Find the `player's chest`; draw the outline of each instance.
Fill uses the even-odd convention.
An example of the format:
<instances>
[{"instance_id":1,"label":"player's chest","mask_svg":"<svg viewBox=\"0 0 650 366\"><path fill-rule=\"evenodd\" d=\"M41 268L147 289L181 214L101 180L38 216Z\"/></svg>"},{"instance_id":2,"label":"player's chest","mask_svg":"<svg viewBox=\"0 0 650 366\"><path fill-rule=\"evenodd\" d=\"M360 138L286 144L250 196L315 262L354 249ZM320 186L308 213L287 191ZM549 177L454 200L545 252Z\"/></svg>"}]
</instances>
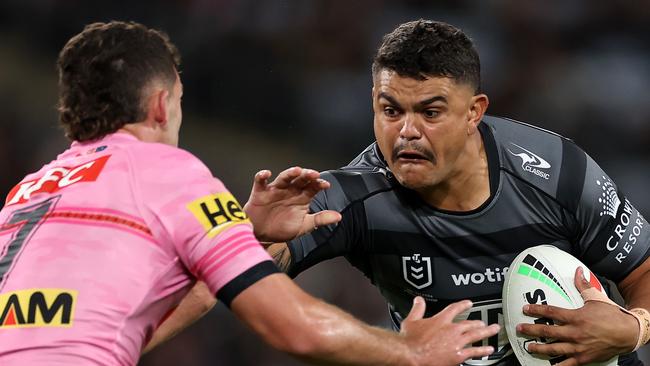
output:
<instances>
[{"instance_id":1,"label":"player's chest","mask_svg":"<svg viewBox=\"0 0 650 366\"><path fill-rule=\"evenodd\" d=\"M442 228L436 231L425 229L421 226L405 223L401 226L402 230L385 230L377 226L372 227L372 220L369 220L369 229L362 251L369 265L367 269L375 284L379 287L437 301L453 300L466 298L479 299L500 295L503 281L513 259L524 249L541 244L551 244L571 252L570 243L560 235L555 235L545 227L534 224L525 224L497 231L480 231L467 226L453 230Z\"/></svg>"}]
</instances>

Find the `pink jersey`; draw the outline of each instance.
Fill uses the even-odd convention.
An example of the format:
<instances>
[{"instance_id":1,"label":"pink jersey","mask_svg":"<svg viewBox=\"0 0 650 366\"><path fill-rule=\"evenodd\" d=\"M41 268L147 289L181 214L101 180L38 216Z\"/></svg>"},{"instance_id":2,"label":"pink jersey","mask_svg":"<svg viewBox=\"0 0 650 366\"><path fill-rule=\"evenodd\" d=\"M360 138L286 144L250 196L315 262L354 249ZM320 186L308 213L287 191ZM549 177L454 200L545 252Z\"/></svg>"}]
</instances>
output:
<instances>
[{"instance_id":1,"label":"pink jersey","mask_svg":"<svg viewBox=\"0 0 650 366\"><path fill-rule=\"evenodd\" d=\"M270 258L254 237L251 225L238 202L198 159L186 151L163 144L141 142L129 134L116 133L96 142L85 144L75 143L54 161L28 176L9 193L0 215L0 365L135 365L141 350L163 318L182 299L197 278L206 282L212 291L227 303L249 285L275 270Z\"/></svg>"}]
</instances>

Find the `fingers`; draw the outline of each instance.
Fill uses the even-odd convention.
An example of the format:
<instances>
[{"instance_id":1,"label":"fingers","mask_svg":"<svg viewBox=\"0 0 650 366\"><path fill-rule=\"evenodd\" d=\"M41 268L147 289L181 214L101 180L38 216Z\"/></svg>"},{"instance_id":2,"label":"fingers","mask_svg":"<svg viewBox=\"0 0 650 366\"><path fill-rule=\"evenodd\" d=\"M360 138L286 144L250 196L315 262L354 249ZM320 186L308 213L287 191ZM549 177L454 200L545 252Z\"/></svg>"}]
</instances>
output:
<instances>
[{"instance_id":1,"label":"fingers","mask_svg":"<svg viewBox=\"0 0 650 366\"><path fill-rule=\"evenodd\" d=\"M465 300L456 302L449 305L437 314L435 316L445 322L452 322L455 317L460 314L472 307L472 302L469 300Z\"/></svg>"},{"instance_id":2,"label":"fingers","mask_svg":"<svg viewBox=\"0 0 650 366\"><path fill-rule=\"evenodd\" d=\"M579 364L578 360L574 357L571 357L555 365L556 366L578 366Z\"/></svg>"},{"instance_id":3,"label":"fingers","mask_svg":"<svg viewBox=\"0 0 650 366\"><path fill-rule=\"evenodd\" d=\"M563 342L554 343L546 344L534 343L530 342L532 343L528 343L527 349L529 353L543 354L551 356L566 355L572 355L577 353L576 346L575 344Z\"/></svg>"},{"instance_id":4,"label":"fingers","mask_svg":"<svg viewBox=\"0 0 650 366\"><path fill-rule=\"evenodd\" d=\"M314 228L334 224L339 222L343 218L339 212L331 210L325 210L311 215L313 219Z\"/></svg>"},{"instance_id":5,"label":"fingers","mask_svg":"<svg viewBox=\"0 0 650 366\"><path fill-rule=\"evenodd\" d=\"M574 338L573 337L571 330L566 327L568 326L561 326L541 324L533 324L521 323L516 326L516 331L530 336L537 337L560 339L565 340Z\"/></svg>"},{"instance_id":6,"label":"fingers","mask_svg":"<svg viewBox=\"0 0 650 366\"><path fill-rule=\"evenodd\" d=\"M584 275L583 269L580 265L576 270L574 279L574 283L579 292L583 293L582 292L592 287L591 285L586 279Z\"/></svg>"},{"instance_id":7,"label":"fingers","mask_svg":"<svg viewBox=\"0 0 650 366\"><path fill-rule=\"evenodd\" d=\"M472 344L475 342L480 341L484 339L492 336L498 333L501 327L497 324L492 324L486 327L485 326L471 330L463 334L464 338L465 344Z\"/></svg>"},{"instance_id":8,"label":"fingers","mask_svg":"<svg viewBox=\"0 0 650 366\"><path fill-rule=\"evenodd\" d=\"M315 196L317 193L323 190L330 188L331 184L327 181L323 179L317 179L310 181L304 188L305 192L311 197Z\"/></svg>"},{"instance_id":9,"label":"fingers","mask_svg":"<svg viewBox=\"0 0 650 366\"><path fill-rule=\"evenodd\" d=\"M321 182L319 182L320 173L314 170L310 169L302 169L301 173L296 178L291 181L291 185L298 188L304 188L308 186L312 182L319 186Z\"/></svg>"},{"instance_id":10,"label":"fingers","mask_svg":"<svg viewBox=\"0 0 650 366\"><path fill-rule=\"evenodd\" d=\"M547 318L551 319L556 320L564 324L569 323L575 314L575 310L567 309L549 305L544 305L530 304L523 306L523 310L524 314L534 317L541 318Z\"/></svg>"},{"instance_id":11,"label":"fingers","mask_svg":"<svg viewBox=\"0 0 650 366\"><path fill-rule=\"evenodd\" d=\"M460 332L463 333L471 331L475 329L479 329L485 327L487 327L486 326L485 322L478 320L465 320L458 323L457 322L457 326Z\"/></svg>"},{"instance_id":12,"label":"fingers","mask_svg":"<svg viewBox=\"0 0 650 366\"><path fill-rule=\"evenodd\" d=\"M475 347L463 348L462 350L458 351L458 355L464 360L480 357L487 356L493 353L495 349L491 346L485 346L481 347Z\"/></svg>"},{"instance_id":13,"label":"fingers","mask_svg":"<svg viewBox=\"0 0 650 366\"><path fill-rule=\"evenodd\" d=\"M299 167L292 167L281 172L274 180L271 184L281 189L286 188L290 186L293 180L299 177L303 171L303 169Z\"/></svg>"},{"instance_id":14,"label":"fingers","mask_svg":"<svg viewBox=\"0 0 650 366\"><path fill-rule=\"evenodd\" d=\"M413 299L413 305L408 315L404 320L404 322L416 321L422 319L425 313L426 308L426 304L423 298L418 296Z\"/></svg>"},{"instance_id":15,"label":"fingers","mask_svg":"<svg viewBox=\"0 0 650 366\"><path fill-rule=\"evenodd\" d=\"M298 167L292 167L281 172L270 185L280 189L285 189L290 187L294 187L302 189L307 189L313 191L314 194L321 190L329 188L329 184L326 180L319 179L320 173L314 170Z\"/></svg>"},{"instance_id":16,"label":"fingers","mask_svg":"<svg viewBox=\"0 0 650 366\"><path fill-rule=\"evenodd\" d=\"M256 191L260 191L264 190L267 185L268 181L272 174L270 170L261 170L256 173L254 177L253 190Z\"/></svg>"}]
</instances>

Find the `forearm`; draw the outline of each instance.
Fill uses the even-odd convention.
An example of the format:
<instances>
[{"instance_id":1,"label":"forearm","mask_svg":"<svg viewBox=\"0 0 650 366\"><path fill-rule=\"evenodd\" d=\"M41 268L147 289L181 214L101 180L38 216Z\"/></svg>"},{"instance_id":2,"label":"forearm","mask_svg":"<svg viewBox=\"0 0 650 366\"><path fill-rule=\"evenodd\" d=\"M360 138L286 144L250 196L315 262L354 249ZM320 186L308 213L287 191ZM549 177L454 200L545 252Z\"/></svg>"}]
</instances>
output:
<instances>
[{"instance_id":1,"label":"forearm","mask_svg":"<svg viewBox=\"0 0 650 366\"><path fill-rule=\"evenodd\" d=\"M155 331L151 339L142 352L144 354L173 337L206 314L216 303L214 296L210 291L205 283L201 282L197 282L175 310L171 314Z\"/></svg>"},{"instance_id":2,"label":"forearm","mask_svg":"<svg viewBox=\"0 0 650 366\"><path fill-rule=\"evenodd\" d=\"M404 339L400 334L364 324L348 314L336 308L321 301L318 301L305 310L305 319L309 319L305 325L305 329L310 329L312 340L312 344L316 346L309 352L297 355L302 359L315 363L335 364L376 365L412 365L414 356L408 349Z\"/></svg>"},{"instance_id":3,"label":"forearm","mask_svg":"<svg viewBox=\"0 0 650 366\"><path fill-rule=\"evenodd\" d=\"M627 309L631 310L636 319L638 326L637 342L635 349L640 347L647 343L650 337L650 302L650 288L646 285L650 279L650 263L647 259L643 264L636 269L619 284L619 289L625 300Z\"/></svg>"},{"instance_id":4,"label":"forearm","mask_svg":"<svg viewBox=\"0 0 650 366\"><path fill-rule=\"evenodd\" d=\"M243 292L233 300L231 307L235 314L272 346L277 349L313 363L371 365L411 365L411 355L408 351L405 340L398 334L366 325L344 312L310 296L300 289L285 275L277 274L263 279Z\"/></svg>"},{"instance_id":5,"label":"forearm","mask_svg":"<svg viewBox=\"0 0 650 366\"><path fill-rule=\"evenodd\" d=\"M289 268L291 264L291 256L290 251L286 243L276 243L266 246L267 252L271 255L277 267L283 272L287 273Z\"/></svg>"},{"instance_id":6,"label":"forearm","mask_svg":"<svg viewBox=\"0 0 650 366\"><path fill-rule=\"evenodd\" d=\"M635 308L643 308L650 311L650 286L646 285L650 282L650 272L646 272L633 282L625 286L619 286L626 303L626 308L630 309Z\"/></svg>"}]
</instances>

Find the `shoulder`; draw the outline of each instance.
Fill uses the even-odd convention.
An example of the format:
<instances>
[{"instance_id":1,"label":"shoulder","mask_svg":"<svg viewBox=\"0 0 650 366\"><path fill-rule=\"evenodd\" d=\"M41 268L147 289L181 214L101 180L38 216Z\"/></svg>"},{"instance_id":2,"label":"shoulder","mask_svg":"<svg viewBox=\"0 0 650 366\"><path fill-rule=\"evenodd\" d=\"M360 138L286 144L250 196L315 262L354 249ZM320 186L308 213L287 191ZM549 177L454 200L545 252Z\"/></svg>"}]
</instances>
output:
<instances>
[{"instance_id":1,"label":"shoulder","mask_svg":"<svg viewBox=\"0 0 650 366\"><path fill-rule=\"evenodd\" d=\"M562 161L563 145L568 142L572 144L570 140L560 135L533 125L510 119L490 116L486 116L483 121L490 129L493 135L496 146L499 152L502 167L507 169L528 181L535 176L544 181L553 182L552 178L558 174Z\"/></svg>"},{"instance_id":2,"label":"shoulder","mask_svg":"<svg viewBox=\"0 0 650 366\"><path fill-rule=\"evenodd\" d=\"M129 145L127 149L129 159L133 162L135 175L142 178L166 179L181 182L185 182L200 178L212 178L212 174L209 169L201 160L191 153L183 149L165 144L155 143L146 143L142 142Z\"/></svg>"},{"instance_id":3,"label":"shoulder","mask_svg":"<svg viewBox=\"0 0 650 366\"><path fill-rule=\"evenodd\" d=\"M330 209L342 209L355 202L362 201L379 193L392 190L397 184L395 180L383 161L383 159L375 143L373 143L347 165L338 169L326 171L321 174L321 177L331 183L331 188L326 191L324 195Z\"/></svg>"},{"instance_id":4,"label":"shoulder","mask_svg":"<svg viewBox=\"0 0 650 366\"><path fill-rule=\"evenodd\" d=\"M570 187L581 189L586 167L586 153L571 140L551 131L546 130L536 126L511 119L491 116L487 116L482 120L490 129L494 137L495 144L498 151L501 169L520 180L546 193L552 197L563 201L567 199L564 195L575 190Z\"/></svg>"}]
</instances>

